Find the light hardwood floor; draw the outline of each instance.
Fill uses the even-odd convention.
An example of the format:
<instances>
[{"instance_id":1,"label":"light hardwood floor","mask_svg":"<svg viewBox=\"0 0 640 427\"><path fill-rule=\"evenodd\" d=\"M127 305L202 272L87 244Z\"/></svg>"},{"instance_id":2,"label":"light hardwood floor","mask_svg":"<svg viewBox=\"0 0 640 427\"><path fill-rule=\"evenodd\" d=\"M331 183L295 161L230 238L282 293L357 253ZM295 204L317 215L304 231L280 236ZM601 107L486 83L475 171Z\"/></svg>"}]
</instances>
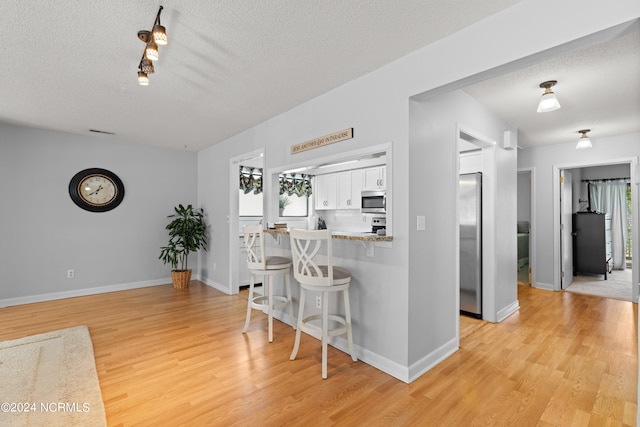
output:
<instances>
[{"instance_id":1,"label":"light hardwood floor","mask_svg":"<svg viewBox=\"0 0 640 427\"><path fill-rule=\"evenodd\" d=\"M632 303L563 292L548 292L519 285L521 310L497 325L462 317L461 349L410 385L404 383L360 361L353 363L347 354L329 347L329 379L321 380L320 343L304 334L297 360L289 361L295 331L279 321L274 322L274 343L266 342L266 316L254 310L249 333L242 334L247 298L226 295L194 281L189 290L174 290L168 285L0 309L0 341L82 324L88 325L93 340L98 373L109 426L249 425L272 426L382 425L409 426L596 426L635 425L637 406L637 306Z\"/></svg>"}]
</instances>

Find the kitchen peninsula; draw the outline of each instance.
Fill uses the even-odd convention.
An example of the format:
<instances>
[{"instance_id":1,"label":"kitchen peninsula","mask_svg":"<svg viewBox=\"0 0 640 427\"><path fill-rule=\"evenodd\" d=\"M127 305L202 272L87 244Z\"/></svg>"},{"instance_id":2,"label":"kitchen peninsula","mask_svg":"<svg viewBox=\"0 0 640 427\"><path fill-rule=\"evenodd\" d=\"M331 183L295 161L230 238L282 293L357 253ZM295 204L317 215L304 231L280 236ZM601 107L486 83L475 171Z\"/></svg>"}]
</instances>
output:
<instances>
[{"instance_id":1,"label":"kitchen peninsula","mask_svg":"<svg viewBox=\"0 0 640 427\"><path fill-rule=\"evenodd\" d=\"M393 240L392 236L382 235L384 236L377 235L376 233L362 232L334 231L332 231L332 238L337 239L357 241L370 242L387 242ZM289 228L275 228L273 229L266 229L265 232L271 235L275 238L279 235L289 235Z\"/></svg>"}]
</instances>

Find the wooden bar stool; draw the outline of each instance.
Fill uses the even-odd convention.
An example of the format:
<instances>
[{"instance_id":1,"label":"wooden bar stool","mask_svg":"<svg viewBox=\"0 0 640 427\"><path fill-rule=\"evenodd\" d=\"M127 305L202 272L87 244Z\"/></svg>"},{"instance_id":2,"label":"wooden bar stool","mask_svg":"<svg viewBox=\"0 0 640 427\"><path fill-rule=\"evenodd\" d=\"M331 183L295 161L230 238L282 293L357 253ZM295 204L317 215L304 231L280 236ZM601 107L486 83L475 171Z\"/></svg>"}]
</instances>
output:
<instances>
[{"instance_id":1,"label":"wooden bar stool","mask_svg":"<svg viewBox=\"0 0 640 427\"><path fill-rule=\"evenodd\" d=\"M295 360L299 348L301 332L305 332L315 336L319 334L322 346L322 378L327 379L327 342L329 337L347 334L349 352L353 361L357 361L353 346L351 318L348 290L351 282L351 274L349 270L333 265L332 250L332 239L330 230L290 230L290 236L294 276L300 285L300 294L297 330L293 350L289 360ZM320 292L322 296L322 312L304 317L305 300L307 291ZM329 293L342 292L344 300L345 315L329 314ZM321 264L319 253L322 247L326 247L326 262ZM335 327L329 328L330 320Z\"/></svg>"},{"instance_id":2,"label":"wooden bar stool","mask_svg":"<svg viewBox=\"0 0 640 427\"><path fill-rule=\"evenodd\" d=\"M292 263L291 258L276 256L267 257L265 253L264 236L262 225L256 226L243 226L244 240L247 252L247 264L251 274L246 319L242 333L247 332L250 321L252 309L267 310L268 318L268 341L273 342L273 311L288 306L290 318L294 329L296 324L293 314L290 281L290 271ZM284 276L286 296L273 295L273 276ZM254 296L255 277L262 276L263 290L262 295Z\"/></svg>"}]
</instances>

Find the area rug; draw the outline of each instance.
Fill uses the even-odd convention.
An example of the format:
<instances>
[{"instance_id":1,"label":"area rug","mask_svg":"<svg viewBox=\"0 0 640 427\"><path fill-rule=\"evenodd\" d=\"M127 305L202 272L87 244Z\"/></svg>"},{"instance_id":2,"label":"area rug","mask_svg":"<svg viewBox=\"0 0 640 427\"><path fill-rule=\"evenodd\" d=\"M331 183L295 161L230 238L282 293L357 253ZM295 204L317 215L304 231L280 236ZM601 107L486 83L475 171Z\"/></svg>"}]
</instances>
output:
<instances>
[{"instance_id":1,"label":"area rug","mask_svg":"<svg viewBox=\"0 0 640 427\"><path fill-rule=\"evenodd\" d=\"M603 275L579 275L575 277L572 283L565 291L571 292L621 300L628 301L632 301L632 272L630 268L625 270L613 270L605 281Z\"/></svg>"},{"instance_id":2,"label":"area rug","mask_svg":"<svg viewBox=\"0 0 640 427\"><path fill-rule=\"evenodd\" d=\"M96 370L92 343L87 326L80 326L26 337L14 340L0 342L0 426L106 426L106 417Z\"/></svg>"}]
</instances>

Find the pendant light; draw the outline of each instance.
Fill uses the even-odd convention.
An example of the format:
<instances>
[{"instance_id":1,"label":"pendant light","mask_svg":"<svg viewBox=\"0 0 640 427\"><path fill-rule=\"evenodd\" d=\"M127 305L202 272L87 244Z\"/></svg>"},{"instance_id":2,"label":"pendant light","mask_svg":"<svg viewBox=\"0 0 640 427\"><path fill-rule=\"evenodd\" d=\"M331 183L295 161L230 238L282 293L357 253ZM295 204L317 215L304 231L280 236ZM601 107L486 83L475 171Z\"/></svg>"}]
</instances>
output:
<instances>
[{"instance_id":1,"label":"pendant light","mask_svg":"<svg viewBox=\"0 0 640 427\"><path fill-rule=\"evenodd\" d=\"M592 148L592 144L587 134L591 130L589 129L583 129L585 130L580 130L577 132L581 134L581 135L576 146L576 149L583 149Z\"/></svg>"},{"instance_id":2,"label":"pendant light","mask_svg":"<svg viewBox=\"0 0 640 427\"><path fill-rule=\"evenodd\" d=\"M540 100L537 110L538 113L549 112L557 110L561 107L554 93L551 88L557 84L558 81L552 80L541 83L539 86L545 90Z\"/></svg>"}]
</instances>

